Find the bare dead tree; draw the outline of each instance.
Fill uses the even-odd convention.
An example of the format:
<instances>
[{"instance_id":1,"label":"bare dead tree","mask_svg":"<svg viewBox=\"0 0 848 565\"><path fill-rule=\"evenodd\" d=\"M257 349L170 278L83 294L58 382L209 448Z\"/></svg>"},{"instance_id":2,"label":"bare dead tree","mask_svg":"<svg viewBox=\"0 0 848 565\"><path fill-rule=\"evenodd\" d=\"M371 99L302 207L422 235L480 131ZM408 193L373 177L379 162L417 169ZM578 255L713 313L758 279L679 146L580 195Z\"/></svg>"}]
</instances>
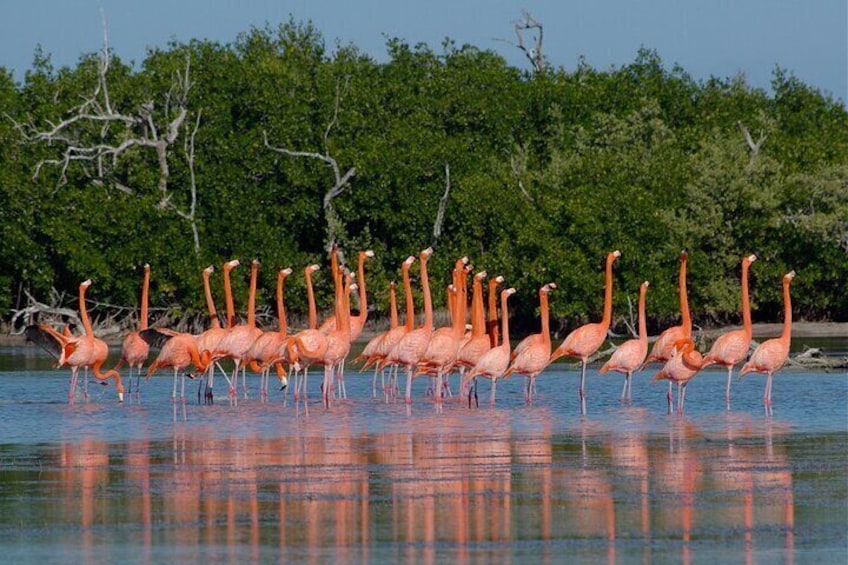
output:
<instances>
[{"instance_id":1,"label":"bare dead tree","mask_svg":"<svg viewBox=\"0 0 848 565\"><path fill-rule=\"evenodd\" d=\"M763 144L766 140L768 136L765 131L761 131L757 141L755 142L748 128L740 121L737 121L738 125L744 136L746 142L750 150L750 153L748 167L749 168L753 165L757 158L760 150Z\"/></svg>"},{"instance_id":2,"label":"bare dead tree","mask_svg":"<svg viewBox=\"0 0 848 565\"><path fill-rule=\"evenodd\" d=\"M195 251L199 253L200 245L195 214L197 198L194 170L194 138L200 123L199 113L192 132L186 126L185 133L191 137L189 165L192 180L190 208L187 212L174 203L169 184L170 171L169 157L177 143L188 114L188 99L192 84L190 79L191 61L187 56L184 70L176 72L171 89L165 97L162 111L157 113L154 99L147 100L131 111L118 110L111 98L108 79L111 61L105 17L103 17L103 48L97 63L97 81L92 93L82 96L82 102L68 111L66 119L46 120L46 127L31 123L19 123L9 117L25 141L61 148L61 157L43 159L36 164L33 176L36 180L46 167L58 168L56 191L68 184L68 174L72 167L78 166L92 185L110 187L129 195L141 196L142 190L128 186L121 181L119 173L123 160L138 150L154 151L159 169L157 188L160 194L159 208L169 210L190 223L195 239Z\"/></svg>"},{"instance_id":3,"label":"bare dead tree","mask_svg":"<svg viewBox=\"0 0 848 565\"><path fill-rule=\"evenodd\" d=\"M327 228L327 252L337 243L339 236L345 232L344 223L338 215L332 201L341 194L349 186L349 182L356 172L355 167L351 167L343 175L335 158L330 154L329 143L329 137L333 127L337 125L342 89L342 84L337 84L334 105L333 114L323 134L324 153L293 150L283 147L276 147L269 144L267 132L263 130L264 143L266 147L278 153L292 157L301 157L320 160L332 169L334 177L333 185L325 192L323 199L323 207ZM349 83L349 77L345 77L344 90L346 90Z\"/></svg>"},{"instance_id":4,"label":"bare dead tree","mask_svg":"<svg viewBox=\"0 0 848 565\"><path fill-rule=\"evenodd\" d=\"M522 18L514 22L516 36L518 41L517 48L521 50L532 65L534 70L537 74L545 72L546 66L546 62L542 51L543 45L543 26L526 9L522 9ZM530 32L533 45L529 47L525 44L525 39L524 34Z\"/></svg>"},{"instance_id":5,"label":"bare dead tree","mask_svg":"<svg viewBox=\"0 0 848 565\"><path fill-rule=\"evenodd\" d=\"M444 218L451 188L450 173L449 163L445 163L445 191L440 200L433 229L433 246L435 244L441 235Z\"/></svg>"}]
</instances>

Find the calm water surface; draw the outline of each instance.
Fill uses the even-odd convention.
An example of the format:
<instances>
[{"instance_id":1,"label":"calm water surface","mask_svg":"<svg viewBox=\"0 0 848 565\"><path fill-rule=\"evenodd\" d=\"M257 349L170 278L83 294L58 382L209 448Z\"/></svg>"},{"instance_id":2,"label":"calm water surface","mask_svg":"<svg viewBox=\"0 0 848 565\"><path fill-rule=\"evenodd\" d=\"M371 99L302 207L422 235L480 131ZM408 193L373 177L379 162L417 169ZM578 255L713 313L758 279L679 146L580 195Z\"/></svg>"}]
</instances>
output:
<instances>
[{"instance_id":1,"label":"calm water surface","mask_svg":"<svg viewBox=\"0 0 848 565\"><path fill-rule=\"evenodd\" d=\"M451 400L439 415L424 394L426 383L416 380L413 407L371 398L371 377L348 371L348 399L324 411L314 377L308 415L274 390L269 404L258 402L258 377L248 376L252 396L231 407L223 397L213 406L198 406L191 394L184 411L170 402L171 379L163 375L143 383L142 399L118 405L113 386L90 385L90 399L67 405L67 371L50 368L47 359L28 348L0 352L0 553L6 562L72 563L249 562L544 562L677 563L681 562L846 563L848 552L848 374L785 372L774 377L774 415L766 417L762 405L764 378L754 374L734 383L733 411L724 411L724 372L707 370L689 385L686 416L665 415L665 384L650 382L651 371L634 376L632 407L619 405L621 378L588 371L588 416L578 416L576 369L562 364L540 376L535 403L525 407L520 377L499 383L497 408L488 407L488 383L482 383L479 410Z\"/></svg>"}]
</instances>

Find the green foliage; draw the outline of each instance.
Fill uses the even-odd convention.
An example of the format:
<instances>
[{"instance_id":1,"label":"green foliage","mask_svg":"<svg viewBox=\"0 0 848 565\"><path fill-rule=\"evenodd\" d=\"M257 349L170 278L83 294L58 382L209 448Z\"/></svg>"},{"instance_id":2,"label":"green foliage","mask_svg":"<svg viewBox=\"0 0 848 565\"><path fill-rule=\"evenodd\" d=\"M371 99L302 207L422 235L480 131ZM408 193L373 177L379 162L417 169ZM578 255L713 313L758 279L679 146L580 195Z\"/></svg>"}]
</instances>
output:
<instances>
[{"instance_id":1,"label":"green foliage","mask_svg":"<svg viewBox=\"0 0 848 565\"><path fill-rule=\"evenodd\" d=\"M285 296L292 315L306 312L302 267L326 260L327 221L323 200L336 179L328 163L318 158L285 154L265 146L333 158L341 171L357 170L332 205L344 228L338 238L352 267L358 250L370 248L378 255L367 267L370 303L381 314L388 309L388 282L400 278L400 262L431 244L437 249L431 261L436 306L442 305L452 263L461 255L520 290L513 302L516 332L536 327L538 286L556 281L550 307L560 331L601 316L604 257L615 248L623 252L615 267L615 312L621 317L644 279L652 282L648 310L654 330L677 320L677 257L682 248L690 250L690 299L697 324L739 322L739 259L753 251L761 255L750 271L756 320L779 319L781 274L796 269L795 303L801 316L814 319L848 320L848 137L848 114L845 107L777 68L771 94L749 87L740 76L697 83L681 67L667 68L654 50L640 50L632 64L602 72L581 62L574 72L552 71L531 76L507 65L500 54L446 41L439 50L393 38L387 41L387 61L379 64L351 46L328 48L315 26L291 20L277 27L250 28L231 45L199 40L153 49L136 71L113 56L107 77L114 112L134 115L149 101L155 124L166 124L176 116L175 81L190 71L187 117L167 154L169 204L163 206L157 153L141 146L121 155L102 177L93 162L71 162L65 171L44 161L62 158L63 145L34 140L31 134L70 116L98 86L99 53L82 56L75 68L53 69L48 55L38 51L22 86L0 73L0 197L0 309L18 308L23 289L42 297L53 287L73 294L80 279L93 278L98 301L135 305L142 263L153 267L152 303L203 312L200 269L234 258L262 260L259 304L272 304L277 269L293 267ZM76 145L115 144L150 131L144 120L124 128L92 121L81 124L73 133ZM316 274L319 303L329 309L333 295L329 275ZM244 307L248 268L233 272L237 306ZM196 189L195 223L201 248L195 251L191 219L182 214L192 206L192 181ZM434 237L434 223L449 182L441 235ZM196 125L193 164L187 144ZM219 272L212 285L221 300ZM752 149L743 132L760 145Z\"/></svg>"}]
</instances>

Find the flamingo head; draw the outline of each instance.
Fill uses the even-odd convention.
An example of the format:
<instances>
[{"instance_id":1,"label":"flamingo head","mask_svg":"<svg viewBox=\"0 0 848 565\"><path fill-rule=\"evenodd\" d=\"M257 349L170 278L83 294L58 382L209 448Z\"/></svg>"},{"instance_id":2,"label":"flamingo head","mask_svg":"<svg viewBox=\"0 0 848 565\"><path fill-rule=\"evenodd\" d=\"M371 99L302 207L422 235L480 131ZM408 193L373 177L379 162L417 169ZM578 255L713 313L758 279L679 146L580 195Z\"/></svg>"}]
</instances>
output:
<instances>
[{"instance_id":1,"label":"flamingo head","mask_svg":"<svg viewBox=\"0 0 848 565\"><path fill-rule=\"evenodd\" d=\"M502 294L508 297L516 293L518 291L514 288L510 287L511 288L503 289Z\"/></svg>"},{"instance_id":2,"label":"flamingo head","mask_svg":"<svg viewBox=\"0 0 848 565\"><path fill-rule=\"evenodd\" d=\"M611 253L612 258L615 259L621 256L621 252L620 250L616 250Z\"/></svg>"},{"instance_id":3,"label":"flamingo head","mask_svg":"<svg viewBox=\"0 0 848 565\"><path fill-rule=\"evenodd\" d=\"M311 274L319 270L320 270L320 265L316 264L312 264L314 265L307 266L305 270L307 274Z\"/></svg>"},{"instance_id":4,"label":"flamingo head","mask_svg":"<svg viewBox=\"0 0 848 565\"><path fill-rule=\"evenodd\" d=\"M291 267L280 270L279 273L282 278L285 278L292 274L293 271Z\"/></svg>"},{"instance_id":5,"label":"flamingo head","mask_svg":"<svg viewBox=\"0 0 848 565\"><path fill-rule=\"evenodd\" d=\"M90 279L88 279L84 281L79 285L83 288L87 288L92 285L92 280Z\"/></svg>"},{"instance_id":6,"label":"flamingo head","mask_svg":"<svg viewBox=\"0 0 848 565\"><path fill-rule=\"evenodd\" d=\"M363 252L362 253L362 254L364 257L373 258L375 257L375 254L373 250L367 250Z\"/></svg>"},{"instance_id":7,"label":"flamingo head","mask_svg":"<svg viewBox=\"0 0 848 565\"><path fill-rule=\"evenodd\" d=\"M541 287L540 292L547 293L557 288L557 286L555 283L551 282L546 284Z\"/></svg>"},{"instance_id":8,"label":"flamingo head","mask_svg":"<svg viewBox=\"0 0 848 565\"><path fill-rule=\"evenodd\" d=\"M423 261L430 257L433 253L434 251L432 247L429 247L422 251L420 255L420 259Z\"/></svg>"},{"instance_id":9,"label":"flamingo head","mask_svg":"<svg viewBox=\"0 0 848 565\"><path fill-rule=\"evenodd\" d=\"M391 290L395 290L397 286L397 284L395 281L391 281L390 284L390 288Z\"/></svg>"},{"instance_id":10,"label":"flamingo head","mask_svg":"<svg viewBox=\"0 0 848 565\"><path fill-rule=\"evenodd\" d=\"M494 281L499 284L501 284L505 281L504 277L499 275L500 276L495 277Z\"/></svg>"},{"instance_id":11,"label":"flamingo head","mask_svg":"<svg viewBox=\"0 0 848 565\"><path fill-rule=\"evenodd\" d=\"M793 270L788 273L784 275L784 281L789 282L793 281L792 280L796 275L795 271Z\"/></svg>"},{"instance_id":12,"label":"flamingo head","mask_svg":"<svg viewBox=\"0 0 848 565\"><path fill-rule=\"evenodd\" d=\"M748 264L755 262L757 259L758 258L756 254L752 254L748 256L746 258Z\"/></svg>"},{"instance_id":13,"label":"flamingo head","mask_svg":"<svg viewBox=\"0 0 848 565\"><path fill-rule=\"evenodd\" d=\"M476 279L481 280L485 279L487 277L487 273L484 269L483 271L478 272L475 276Z\"/></svg>"},{"instance_id":14,"label":"flamingo head","mask_svg":"<svg viewBox=\"0 0 848 565\"><path fill-rule=\"evenodd\" d=\"M146 262L143 266L144 271L148 273L150 272L150 265L147 263Z\"/></svg>"},{"instance_id":15,"label":"flamingo head","mask_svg":"<svg viewBox=\"0 0 848 565\"><path fill-rule=\"evenodd\" d=\"M259 267L260 265L260 261L257 259L253 259L251 263L251 266L254 267Z\"/></svg>"},{"instance_id":16,"label":"flamingo head","mask_svg":"<svg viewBox=\"0 0 848 565\"><path fill-rule=\"evenodd\" d=\"M214 267L215 266L211 265L209 266L203 270L204 275L211 275L214 271Z\"/></svg>"},{"instance_id":17,"label":"flamingo head","mask_svg":"<svg viewBox=\"0 0 848 565\"><path fill-rule=\"evenodd\" d=\"M408 267L412 265L416 259L414 256L410 256L404 261L403 265L407 266Z\"/></svg>"},{"instance_id":18,"label":"flamingo head","mask_svg":"<svg viewBox=\"0 0 848 565\"><path fill-rule=\"evenodd\" d=\"M641 287L643 287L647 289L650 285L649 281L645 280L647 281L643 281L643 284L642 282Z\"/></svg>"},{"instance_id":19,"label":"flamingo head","mask_svg":"<svg viewBox=\"0 0 848 565\"><path fill-rule=\"evenodd\" d=\"M228 271L240 265L240 261L236 259L225 263L224 268L225 271Z\"/></svg>"},{"instance_id":20,"label":"flamingo head","mask_svg":"<svg viewBox=\"0 0 848 565\"><path fill-rule=\"evenodd\" d=\"M687 260L688 256L688 251L685 249L684 249L680 252L680 256L679 257L681 262L685 262Z\"/></svg>"}]
</instances>

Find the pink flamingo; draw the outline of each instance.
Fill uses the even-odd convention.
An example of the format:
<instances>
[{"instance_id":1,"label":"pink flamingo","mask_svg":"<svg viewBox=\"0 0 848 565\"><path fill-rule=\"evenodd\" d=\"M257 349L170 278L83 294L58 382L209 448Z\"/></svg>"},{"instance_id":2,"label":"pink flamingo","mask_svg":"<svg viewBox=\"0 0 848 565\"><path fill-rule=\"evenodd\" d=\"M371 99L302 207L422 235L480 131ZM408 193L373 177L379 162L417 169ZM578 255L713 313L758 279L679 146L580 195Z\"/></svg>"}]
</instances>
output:
<instances>
[{"instance_id":1,"label":"pink flamingo","mask_svg":"<svg viewBox=\"0 0 848 565\"><path fill-rule=\"evenodd\" d=\"M286 389L288 382L287 376L282 367L282 363L289 363L287 346L288 338L287 321L284 300L284 284L286 279L292 272L291 267L277 271L276 301L279 323L279 329L262 333L254 342L244 360L249 363L251 369L261 374L260 396L263 401L268 401L268 386L271 366L274 366L281 382L281 391Z\"/></svg>"},{"instance_id":2,"label":"pink flamingo","mask_svg":"<svg viewBox=\"0 0 848 565\"><path fill-rule=\"evenodd\" d=\"M621 402L632 401L632 389L631 378L633 373L641 367L647 355L648 347L645 306L647 290L650 282L644 281L640 286L640 291L638 307L638 338L629 340L623 343L615 350L610 358L600 369L598 373L603 374L610 370L626 374L621 397Z\"/></svg>"},{"instance_id":3,"label":"pink flamingo","mask_svg":"<svg viewBox=\"0 0 848 565\"><path fill-rule=\"evenodd\" d=\"M354 359L355 362L365 362L361 370L363 371L372 365L375 365L372 380L372 397L376 398L376 382L379 369L375 364L380 347L381 343L388 334L399 327L399 319L397 307L396 288L396 284L394 281L390 283L389 293L390 305L390 324L389 329L374 336L366 345L361 354ZM385 378L383 377L382 387L385 387Z\"/></svg>"},{"instance_id":4,"label":"pink flamingo","mask_svg":"<svg viewBox=\"0 0 848 565\"><path fill-rule=\"evenodd\" d=\"M350 352L351 340L349 291L355 288L356 284L351 284L352 277L347 277L347 281L343 283L343 276L338 267L338 248L334 245L331 251L331 260L335 283L335 307L336 327L327 333L328 344L322 362L324 366L324 381L322 389L325 407L329 407L334 393L335 381L339 381L340 396L344 398L344 389L342 369L344 360Z\"/></svg>"},{"instance_id":5,"label":"pink flamingo","mask_svg":"<svg viewBox=\"0 0 848 565\"><path fill-rule=\"evenodd\" d=\"M423 325L405 334L398 342L384 361L391 359L407 368L407 378L405 398L407 404L411 404L411 391L414 369L426 349L430 336L433 331L433 316L432 301L427 270L427 260L433 252L433 248L429 247L419 255L421 274L421 280L424 296L425 319Z\"/></svg>"},{"instance_id":6,"label":"pink flamingo","mask_svg":"<svg viewBox=\"0 0 848 565\"><path fill-rule=\"evenodd\" d=\"M212 356L208 351L201 354L198 347L197 336L164 328L150 328L141 332L141 337L150 345L161 348L159 353L148 369L146 378L150 378L158 370L164 368L173 368L174 374L172 397L172 402L177 403L177 391L178 373L193 364L199 373L205 372ZM183 374L180 402L185 403L185 380L187 376L193 379L195 375L189 375Z\"/></svg>"},{"instance_id":7,"label":"pink flamingo","mask_svg":"<svg viewBox=\"0 0 848 565\"><path fill-rule=\"evenodd\" d=\"M668 328L660 334L643 364L642 368L655 361L666 362L671 358L675 343L683 339L691 338L692 325L688 302L687 281L687 274L688 252L684 249L680 254L680 265L678 281L680 309L681 313L681 324ZM672 410L672 382L669 381L667 396L669 415Z\"/></svg>"},{"instance_id":8,"label":"pink flamingo","mask_svg":"<svg viewBox=\"0 0 848 565\"><path fill-rule=\"evenodd\" d=\"M462 383L467 382L464 374L466 369L472 369L484 354L492 348L490 338L487 332L483 300L483 281L487 275L487 271L481 271L474 276L472 297L471 316L472 329L470 338L462 346L457 357L456 363L460 369L460 378ZM460 398L465 393L461 385L460 390ZM500 279L497 284L503 281L503 277L499 276L494 279Z\"/></svg>"},{"instance_id":9,"label":"pink flamingo","mask_svg":"<svg viewBox=\"0 0 848 565\"><path fill-rule=\"evenodd\" d=\"M364 267L366 259L375 257L375 253L371 250L359 252L358 258L357 281L357 285L359 293L360 313L356 316L350 315L351 333L351 343L356 342L359 338L367 321L368 311L367 293L366 292ZM330 316L320 327L321 331L326 333L336 328L336 316Z\"/></svg>"},{"instance_id":10,"label":"pink flamingo","mask_svg":"<svg viewBox=\"0 0 848 565\"><path fill-rule=\"evenodd\" d=\"M792 311L790 293L790 286L795 274L794 270L783 276L784 326L780 337L765 341L757 347L748 362L744 364L740 372L740 378L750 372L766 373L767 379L764 396L764 403L767 413L771 415L771 398L773 374L781 368L788 359L791 339Z\"/></svg>"},{"instance_id":11,"label":"pink flamingo","mask_svg":"<svg viewBox=\"0 0 848 565\"><path fill-rule=\"evenodd\" d=\"M485 352L466 377L466 382L481 376L490 378L492 382L490 397L490 404L494 406L496 393L497 379L504 375L509 366L510 358L510 349L507 302L509 297L517 291L513 287L501 291L502 344L492 348ZM469 407L471 400L471 391L469 391ZM476 384L473 388L476 399Z\"/></svg>"},{"instance_id":12,"label":"pink flamingo","mask_svg":"<svg viewBox=\"0 0 848 565\"><path fill-rule=\"evenodd\" d=\"M243 365L243 360L256 340L263 332L255 325L255 299L259 265L259 261L254 259L251 264L250 286L249 291L247 313L247 323L231 326L228 333L222 340L219 346L221 350L226 352L226 356L233 360L234 366L230 388L231 397L235 400L239 371ZM228 300L228 319L235 321L235 317L231 313L232 296L230 292ZM248 397L246 381L246 376L242 373L243 390L244 398ZM229 282L229 277L225 277L227 287ZM239 266L237 260L234 266ZM229 274L225 270L225 275Z\"/></svg>"},{"instance_id":13,"label":"pink flamingo","mask_svg":"<svg viewBox=\"0 0 848 565\"><path fill-rule=\"evenodd\" d=\"M320 269L319 265L315 264L304 268L309 309L309 328L300 331L290 338L288 344L289 359L294 363L295 371L295 385L294 396L296 403L302 391L305 404L307 399L308 370L311 365L321 363L328 346L327 336L318 329L317 318L317 310L312 281L312 273Z\"/></svg>"},{"instance_id":14,"label":"pink flamingo","mask_svg":"<svg viewBox=\"0 0 848 565\"><path fill-rule=\"evenodd\" d=\"M691 379L703 368L703 357L698 351L694 350L694 341L690 338L685 338L674 343L672 356L666 363L662 370L655 375L653 380L667 379L671 384L678 383L678 395L677 410L679 414L683 414L686 388Z\"/></svg>"},{"instance_id":15,"label":"pink flamingo","mask_svg":"<svg viewBox=\"0 0 848 565\"><path fill-rule=\"evenodd\" d=\"M144 270L140 309L139 330L128 333L123 340L121 357L115 367L116 371L125 361L128 365L129 371L128 386L132 395L132 376L133 368L137 369L136 382L136 394L140 394L140 377L143 366L149 355L149 345L140 337L140 331L148 329L148 303L150 272L150 265L145 263Z\"/></svg>"},{"instance_id":16,"label":"pink flamingo","mask_svg":"<svg viewBox=\"0 0 848 565\"><path fill-rule=\"evenodd\" d=\"M224 356L224 352L219 347L221 342L230 330L221 327L212 295L210 283L210 278L215 269L211 265L202 271L202 276L205 298L210 320L210 327L196 337L198 350L201 355L209 353L210 361L207 370L207 379L204 400L208 405L214 403L213 386L215 360ZM198 400L200 400L200 385L198 391ZM224 271L228 273L228 268L225 264ZM225 284L225 292L230 291Z\"/></svg>"},{"instance_id":17,"label":"pink flamingo","mask_svg":"<svg viewBox=\"0 0 848 565\"><path fill-rule=\"evenodd\" d=\"M541 327L541 331L537 334L532 334L523 339L512 352L511 364L505 373L504 379L515 373L526 375L525 392L525 401L530 402L535 389L535 378L548 366L551 352L551 342L549 324L549 301L548 296L551 291L557 288L556 283L549 283L542 286L539 291Z\"/></svg>"},{"instance_id":18,"label":"pink flamingo","mask_svg":"<svg viewBox=\"0 0 848 565\"><path fill-rule=\"evenodd\" d=\"M437 402L441 402L443 395L443 385L447 370L455 361L465 332L466 302L465 279L466 275L465 266L468 262L468 257L462 257L456 261L453 273L453 308L451 312L452 325L445 327L441 327L432 332L425 349L417 363L420 369L419 375L430 371L435 371L436 381L434 391Z\"/></svg>"},{"instance_id":19,"label":"pink flamingo","mask_svg":"<svg viewBox=\"0 0 848 565\"><path fill-rule=\"evenodd\" d=\"M102 367L108 356L108 346L104 341L94 336L93 329L87 311L85 300L86 289L93 283L90 279L81 283L79 287L79 310L85 333L80 336L65 335L46 325L31 325L26 328L25 333L27 339L36 343L57 358L59 368L67 363L71 368L71 376L68 397L68 402L73 404L79 369L82 367L86 369L91 368L94 376L104 384L107 379L111 378L115 380L119 403L123 401L124 389L119 372L113 369L102 372ZM85 395L87 399L87 389Z\"/></svg>"},{"instance_id":20,"label":"pink flamingo","mask_svg":"<svg viewBox=\"0 0 848 565\"><path fill-rule=\"evenodd\" d=\"M388 389L384 384L384 390L387 402L390 395L395 396L397 392L397 369L400 363L392 354L395 347L402 337L414 329L414 302L409 271L415 260L415 256L409 256L401 266L404 289L406 316L404 325L400 325L388 332L380 342L376 353L372 357L377 368L381 373L389 366ZM365 367L369 366L367 361Z\"/></svg>"},{"instance_id":21,"label":"pink flamingo","mask_svg":"<svg viewBox=\"0 0 848 565\"><path fill-rule=\"evenodd\" d=\"M742 258L742 272L741 279L743 328L731 331L720 336L713 344L704 361L704 367L714 364L719 364L727 368L726 394L726 409L730 410L731 397L730 393L732 372L735 365L745 360L749 350L752 337L752 327L749 297L748 276L750 266L758 257L754 254Z\"/></svg>"},{"instance_id":22,"label":"pink flamingo","mask_svg":"<svg viewBox=\"0 0 848 565\"><path fill-rule=\"evenodd\" d=\"M606 338L611 323L613 282L612 277L613 262L621 255L620 251L616 250L608 254L606 261L606 271L604 309L602 322L586 324L572 331L552 354L550 360L550 364L562 356L576 357L581 359L581 371L579 393L582 414L586 414L585 375L588 358L598 350Z\"/></svg>"},{"instance_id":23,"label":"pink flamingo","mask_svg":"<svg viewBox=\"0 0 848 565\"><path fill-rule=\"evenodd\" d=\"M499 340L499 332L497 304L497 287L504 281L503 277L499 276L489 280L488 287L488 313L487 330L490 340L490 347L497 347Z\"/></svg>"}]
</instances>

